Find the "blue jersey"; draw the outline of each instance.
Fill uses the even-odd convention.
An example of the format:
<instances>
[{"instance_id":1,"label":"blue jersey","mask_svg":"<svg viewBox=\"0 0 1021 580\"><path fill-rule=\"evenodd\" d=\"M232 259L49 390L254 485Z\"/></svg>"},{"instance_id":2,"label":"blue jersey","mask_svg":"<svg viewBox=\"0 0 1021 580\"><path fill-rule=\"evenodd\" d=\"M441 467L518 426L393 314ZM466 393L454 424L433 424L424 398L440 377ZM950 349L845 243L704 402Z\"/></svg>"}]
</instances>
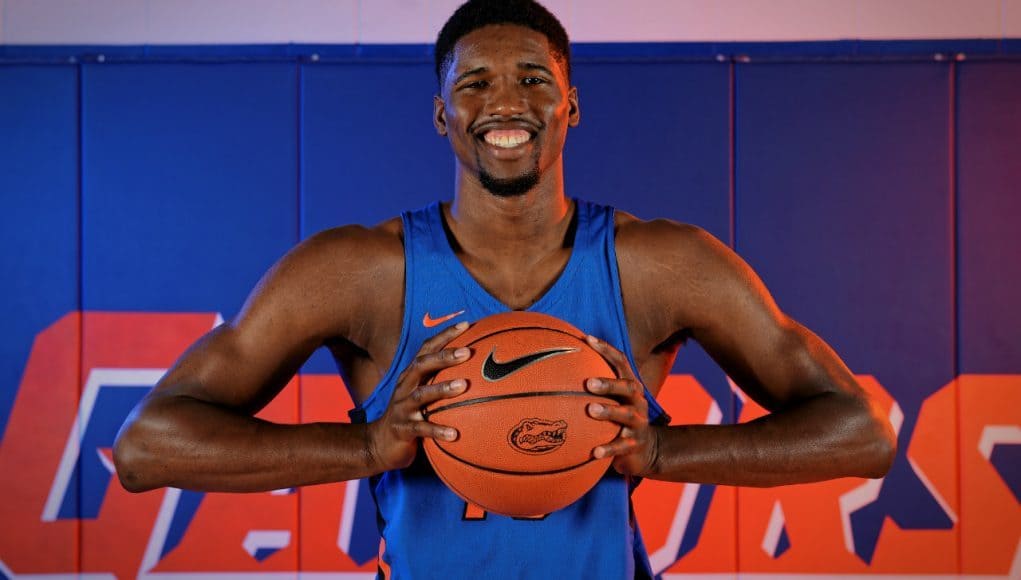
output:
<instances>
[{"instance_id":1,"label":"blue jersey","mask_svg":"<svg viewBox=\"0 0 1021 580\"><path fill-rule=\"evenodd\" d=\"M611 468L592 490L572 505L537 519L518 519L476 510L448 489L433 472L422 451L410 468L382 473L369 481L375 499L381 536L380 576L396 578L453 578L497 576L503 578L629 578L650 576L648 559L633 517L630 495L632 483ZM485 290L468 272L449 246L438 202L425 208L402 214L406 265L403 324L400 340L392 365L373 393L353 414L372 422L385 412L400 372L410 364L422 343L445 327L463 321L473 321L510 309ZM622 303L615 250L613 209L577 200L574 245L566 266L551 288L527 310L555 316L616 346L634 364ZM662 417L662 409L648 392L650 421ZM458 312L438 326L434 323Z\"/></svg>"}]
</instances>

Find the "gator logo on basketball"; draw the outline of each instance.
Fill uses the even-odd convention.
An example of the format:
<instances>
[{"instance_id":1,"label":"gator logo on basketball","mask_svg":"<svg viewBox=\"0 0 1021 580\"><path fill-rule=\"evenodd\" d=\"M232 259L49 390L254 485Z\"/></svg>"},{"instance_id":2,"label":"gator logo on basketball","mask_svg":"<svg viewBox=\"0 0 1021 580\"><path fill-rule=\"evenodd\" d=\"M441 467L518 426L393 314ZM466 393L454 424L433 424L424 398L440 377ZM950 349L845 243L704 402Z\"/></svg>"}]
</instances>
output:
<instances>
[{"instance_id":1,"label":"gator logo on basketball","mask_svg":"<svg viewBox=\"0 0 1021 580\"><path fill-rule=\"evenodd\" d=\"M514 449L528 454L537 455L549 453L561 447L564 443L566 438L567 422L563 420L546 420L534 418L521 420L509 433L508 438L509 442Z\"/></svg>"}]
</instances>

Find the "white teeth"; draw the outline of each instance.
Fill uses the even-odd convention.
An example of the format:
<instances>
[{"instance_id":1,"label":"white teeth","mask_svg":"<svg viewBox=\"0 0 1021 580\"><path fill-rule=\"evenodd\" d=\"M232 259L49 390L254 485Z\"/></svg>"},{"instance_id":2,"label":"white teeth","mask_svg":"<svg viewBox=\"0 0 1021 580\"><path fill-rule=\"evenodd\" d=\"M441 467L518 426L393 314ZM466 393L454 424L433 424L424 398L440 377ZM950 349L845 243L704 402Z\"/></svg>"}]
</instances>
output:
<instances>
[{"instance_id":1,"label":"white teeth","mask_svg":"<svg viewBox=\"0 0 1021 580\"><path fill-rule=\"evenodd\" d=\"M487 133L484 137L485 141L492 145L503 148L511 148L516 147L526 142L530 139L530 135L526 132L522 131L508 132L498 132L495 131Z\"/></svg>"}]
</instances>

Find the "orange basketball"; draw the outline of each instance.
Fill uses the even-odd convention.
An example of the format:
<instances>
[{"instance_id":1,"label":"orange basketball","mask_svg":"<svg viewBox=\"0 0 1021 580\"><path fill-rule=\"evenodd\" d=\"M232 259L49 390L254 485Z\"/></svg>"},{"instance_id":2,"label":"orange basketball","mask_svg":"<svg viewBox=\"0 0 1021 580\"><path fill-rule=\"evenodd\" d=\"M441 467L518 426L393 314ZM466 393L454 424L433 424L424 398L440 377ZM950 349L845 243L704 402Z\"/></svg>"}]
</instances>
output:
<instances>
[{"instance_id":1,"label":"orange basketball","mask_svg":"<svg viewBox=\"0 0 1021 580\"><path fill-rule=\"evenodd\" d=\"M466 391L457 397L441 400L426 407L422 412L431 421L456 428L460 435L454 442L424 438L424 449L436 473L457 495L487 510L509 516L533 516L548 513L571 504L587 492L604 474L611 459L593 459L592 448L612 441L620 432L620 425L590 418L586 405L596 402L616 406L616 401L589 393L584 387L585 378L617 376L607 361L586 342L582 331L550 315L516 311L483 318L448 345L452 347L466 346L473 351L470 360L436 374L433 383L462 377L469 383Z\"/></svg>"}]
</instances>

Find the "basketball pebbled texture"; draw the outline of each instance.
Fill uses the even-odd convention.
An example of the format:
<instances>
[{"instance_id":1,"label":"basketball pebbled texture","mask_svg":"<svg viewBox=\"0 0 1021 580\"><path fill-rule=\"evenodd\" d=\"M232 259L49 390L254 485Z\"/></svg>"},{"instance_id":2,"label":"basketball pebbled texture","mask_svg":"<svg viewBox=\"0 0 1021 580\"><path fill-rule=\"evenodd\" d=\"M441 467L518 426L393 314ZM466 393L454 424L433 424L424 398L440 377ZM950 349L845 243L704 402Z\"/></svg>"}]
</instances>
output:
<instances>
[{"instance_id":1,"label":"basketball pebbled texture","mask_svg":"<svg viewBox=\"0 0 1021 580\"><path fill-rule=\"evenodd\" d=\"M595 485L609 466L611 458L593 459L591 449L614 440L622 428L614 423L592 419L586 411L590 402L616 406L617 401L587 392L584 387L585 378L617 376L607 361L586 343L584 333L564 321L545 314L513 311L483 318L447 345L452 348L466 346L473 351L468 361L442 371L432 379L433 383L460 378L466 379L469 387L459 396L435 402L422 410L428 420L458 429L459 437L454 441L423 439L423 448L440 479L460 497L492 512L513 516L534 516L549 513L573 503Z\"/></svg>"}]
</instances>

